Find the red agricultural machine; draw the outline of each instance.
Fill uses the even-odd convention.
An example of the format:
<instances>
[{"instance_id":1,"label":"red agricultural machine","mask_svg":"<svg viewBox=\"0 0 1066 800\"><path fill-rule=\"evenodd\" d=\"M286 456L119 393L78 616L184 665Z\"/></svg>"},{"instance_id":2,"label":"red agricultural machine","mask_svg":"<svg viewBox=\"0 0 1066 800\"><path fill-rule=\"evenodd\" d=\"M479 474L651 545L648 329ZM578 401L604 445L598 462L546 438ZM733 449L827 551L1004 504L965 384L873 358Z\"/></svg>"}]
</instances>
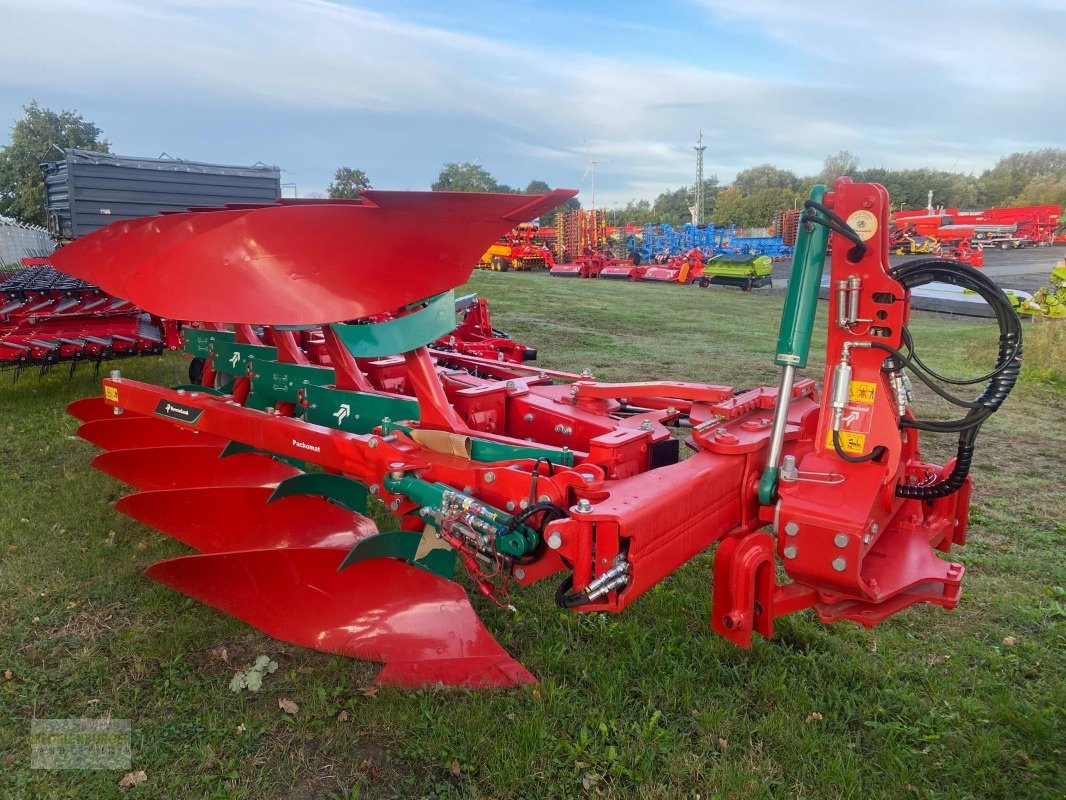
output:
<instances>
[{"instance_id":1,"label":"red agricultural machine","mask_svg":"<svg viewBox=\"0 0 1066 800\"><path fill-rule=\"evenodd\" d=\"M0 368L13 370L16 378L24 370L35 366L43 372L61 363L68 364L71 372L81 363L92 364L97 370L104 361L139 355L155 354L180 347L180 329L178 323L149 315L125 300L109 295L97 287L54 270L42 259L26 259L34 263L23 268L0 272Z\"/></svg>"},{"instance_id":2,"label":"red agricultural machine","mask_svg":"<svg viewBox=\"0 0 1066 800\"><path fill-rule=\"evenodd\" d=\"M964 567L947 556L966 536L974 442L981 424L1005 401L1021 364L1020 324L1007 299L986 277L964 265L926 258L892 269L888 261L888 195L882 187L841 178L831 190L816 186L803 214L775 360L782 370L779 386L749 388L669 381L616 383L430 350L454 325L452 289L466 280L480 252L502 233L573 195L563 190L535 197L367 191L359 201L291 203L179 214L113 225L57 253L56 264L161 316L202 321L185 332L187 350L208 360L199 384L167 388L113 375L103 381L103 396L75 402L69 412L83 421L78 435L104 449L93 466L139 490L117 501L117 510L182 541L197 552L151 565L148 576L291 643L384 662L378 681L400 685L512 686L536 680L490 636L454 575L460 566L474 592L506 608L516 588L550 579L558 605L579 612L620 612L690 559L716 543L710 626L742 648L757 634L769 638L779 617L812 608L823 621L851 620L870 627L918 602L953 608L959 601ZM921 420L911 407L910 374L952 397L923 366L908 328L909 290L935 279L973 288L995 308L1002 334L996 362L978 399L952 398L965 410L958 419ZM832 236L832 301L823 392L796 372L806 367L828 240ZM918 434L925 431L958 436L958 455L943 466L922 459ZM420 252L435 254L434 269L395 271L412 244L407 236L381 235L405 227ZM329 366L311 363L299 341L308 328L321 333ZM397 519L396 529L381 531L367 514L368 499ZM336 249L338 236L365 246Z\"/></svg>"}]
</instances>

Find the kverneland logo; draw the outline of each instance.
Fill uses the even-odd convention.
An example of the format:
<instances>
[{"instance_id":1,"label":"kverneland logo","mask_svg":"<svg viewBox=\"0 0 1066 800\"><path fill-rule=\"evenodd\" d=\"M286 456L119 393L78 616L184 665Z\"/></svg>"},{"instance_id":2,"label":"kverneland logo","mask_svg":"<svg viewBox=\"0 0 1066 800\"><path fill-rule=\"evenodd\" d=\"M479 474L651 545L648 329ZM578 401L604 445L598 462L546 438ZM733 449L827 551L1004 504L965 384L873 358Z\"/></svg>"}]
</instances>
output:
<instances>
[{"instance_id":1,"label":"kverneland logo","mask_svg":"<svg viewBox=\"0 0 1066 800\"><path fill-rule=\"evenodd\" d=\"M195 425L203 413L203 409L164 399L160 399L155 409L155 414L161 416L180 422L186 423L190 425Z\"/></svg>"}]
</instances>

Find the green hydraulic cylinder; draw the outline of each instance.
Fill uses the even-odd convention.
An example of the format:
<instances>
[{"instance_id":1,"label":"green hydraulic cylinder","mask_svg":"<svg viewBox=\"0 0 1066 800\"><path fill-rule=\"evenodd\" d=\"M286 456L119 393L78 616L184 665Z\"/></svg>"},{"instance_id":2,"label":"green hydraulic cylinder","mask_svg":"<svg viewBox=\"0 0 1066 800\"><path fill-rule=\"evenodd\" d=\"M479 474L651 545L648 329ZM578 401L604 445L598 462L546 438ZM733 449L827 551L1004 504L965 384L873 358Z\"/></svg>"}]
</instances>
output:
<instances>
[{"instance_id":1,"label":"green hydraulic cylinder","mask_svg":"<svg viewBox=\"0 0 1066 800\"><path fill-rule=\"evenodd\" d=\"M780 461L796 369L806 367L824 267L829 231L827 227L806 222L800 225L779 333L775 362L781 369L777 403L774 416L767 463L759 483L759 502L767 506L776 500ZM810 199L821 204L827 190L825 185L817 184L812 189ZM812 210L808 214L820 213Z\"/></svg>"}]
</instances>

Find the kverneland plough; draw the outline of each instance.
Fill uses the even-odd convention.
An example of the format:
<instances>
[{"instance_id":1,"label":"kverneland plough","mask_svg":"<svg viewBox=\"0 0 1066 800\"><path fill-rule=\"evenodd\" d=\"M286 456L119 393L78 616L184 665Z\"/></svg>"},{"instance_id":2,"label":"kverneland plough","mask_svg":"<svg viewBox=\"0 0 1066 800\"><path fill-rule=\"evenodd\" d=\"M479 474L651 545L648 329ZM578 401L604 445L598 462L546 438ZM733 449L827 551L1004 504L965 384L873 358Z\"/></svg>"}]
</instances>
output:
<instances>
[{"instance_id":1,"label":"kverneland plough","mask_svg":"<svg viewBox=\"0 0 1066 800\"><path fill-rule=\"evenodd\" d=\"M577 611L619 612L684 563L716 542L711 628L744 648L786 614L813 608L823 621L852 620L869 627L918 602L952 608L959 603L963 566L941 557L965 542L974 440L983 421L1002 404L1017 376L1021 354L1020 324L1008 301L988 279L968 267L928 259L888 268L888 195L882 187L839 179L832 191L817 186L805 208L778 344L779 386L741 390L721 385L672 382L613 383L454 354L432 354L427 346L454 326L451 290L465 280L483 247L515 224L560 204L568 191L536 196L367 192L361 202L319 203L181 214L113 226L72 245L57 262L159 314L203 321L186 335L189 350L209 360L200 385L163 388L111 374L100 397L72 404L82 437L105 449L93 465L139 490L117 502L118 510L184 542L198 552L154 564L147 575L291 643L384 662L379 681L403 685L509 686L536 680L489 635L453 574L460 563L474 591L505 607L513 587L551 579L559 606ZM908 331L909 289L933 279L954 282L978 291L996 310L1002 337L987 389L973 402L949 395L924 368ZM829 235L836 239L830 268L833 292L824 395L795 372L805 367ZM909 372L965 409L957 420L918 420L910 407ZM958 435L958 456L941 467L921 459L919 430ZM438 254L435 269L399 273L400 231L409 229L423 252ZM321 328L330 366L311 364L298 338L308 328ZM380 533L365 511L370 496L399 519L398 529ZM338 250L325 244L340 236L368 246Z\"/></svg>"}]
</instances>

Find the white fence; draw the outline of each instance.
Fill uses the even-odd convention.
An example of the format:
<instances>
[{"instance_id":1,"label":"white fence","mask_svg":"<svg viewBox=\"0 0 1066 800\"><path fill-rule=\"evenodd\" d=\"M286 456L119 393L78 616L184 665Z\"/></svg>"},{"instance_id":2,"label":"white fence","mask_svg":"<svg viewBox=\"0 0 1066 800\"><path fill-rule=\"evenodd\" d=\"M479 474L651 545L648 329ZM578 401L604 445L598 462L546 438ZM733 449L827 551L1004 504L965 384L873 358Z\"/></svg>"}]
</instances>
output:
<instances>
[{"instance_id":1,"label":"white fence","mask_svg":"<svg viewBox=\"0 0 1066 800\"><path fill-rule=\"evenodd\" d=\"M0 218L0 265L9 264L18 264L21 258L26 256L47 255L53 251L55 244L51 237L45 229L36 226L28 225L4 218Z\"/></svg>"}]
</instances>

